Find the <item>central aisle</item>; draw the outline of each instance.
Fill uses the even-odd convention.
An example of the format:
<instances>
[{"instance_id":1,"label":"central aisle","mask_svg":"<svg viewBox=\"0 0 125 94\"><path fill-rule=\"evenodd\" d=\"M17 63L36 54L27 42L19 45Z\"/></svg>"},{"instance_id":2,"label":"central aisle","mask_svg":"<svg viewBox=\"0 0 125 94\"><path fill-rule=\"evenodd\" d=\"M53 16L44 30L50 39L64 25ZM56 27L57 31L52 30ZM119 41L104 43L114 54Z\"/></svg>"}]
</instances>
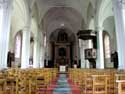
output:
<instances>
[{"instance_id":1,"label":"central aisle","mask_svg":"<svg viewBox=\"0 0 125 94\"><path fill-rule=\"evenodd\" d=\"M71 91L70 87L67 80L66 74L59 74L59 78L53 92L53 94L72 94Z\"/></svg>"}]
</instances>

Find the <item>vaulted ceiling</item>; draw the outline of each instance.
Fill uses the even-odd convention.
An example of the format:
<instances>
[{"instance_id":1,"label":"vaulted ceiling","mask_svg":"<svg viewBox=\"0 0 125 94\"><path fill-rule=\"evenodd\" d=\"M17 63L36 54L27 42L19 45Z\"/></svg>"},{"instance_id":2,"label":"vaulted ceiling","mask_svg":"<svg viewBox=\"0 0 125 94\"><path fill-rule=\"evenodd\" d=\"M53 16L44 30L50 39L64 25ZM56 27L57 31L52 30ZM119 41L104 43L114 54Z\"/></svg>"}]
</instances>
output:
<instances>
[{"instance_id":1,"label":"vaulted ceiling","mask_svg":"<svg viewBox=\"0 0 125 94\"><path fill-rule=\"evenodd\" d=\"M36 11L34 8L35 8L34 6L35 4L37 8L37 14L38 14L36 18L37 18L38 22L41 28L41 24L42 26L43 31L49 32L48 35L56 29L59 28L63 27L62 26L67 28L76 33L78 30L86 27L87 23L90 23L87 21L91 21L89 20L88 19L88 13L90 14L89 19L91 19L92 18L94 14L93 14L96 8L95 8L97 0L35 0L37 1L33 0L29 0L28 5L29 3L29 5L32 10L32 11ZM32 16L35 16L36 14L36 12L33 12ZM92 10L89 12L87 11Z\"/></svg>"},{"instance_id":2,"label":"vaulted ceiling","mask_svg":"<svg viewBox=\"0 0 125 94\"><path fill-rule=\"evenodd\" d=\"M45 35L49 39L51 35L55 34L54 31L63 27L70 31L70 35L74 34L75 36L79 29L96 29L96 27L100 26L105 27L106 30L113 31L114 29L114 24L110 24L109 26L106 26L105 23L109 23L109 21L110 20L106 20L109 16L113 17L112 2L112 0L13 0L13 8L11 20L11 34L13 37L11 38L14 38L15 34L19 31L24 29L24 28L28 26L31 27L30 29L37 38L38 35L42 35L40 36L41 41L45 40L43 39ZM41 31L40 34L37 32ZM105 22L105 20L108 21L108 22ZM112 26L112 30L111 28Z\"/></svg>"},{"instance_id":3,"label":"vaulted ceiling","mask_svg":"<svg viewBox=\"0 0 125 94\"><path fill-rule=\"evenodd\" d=\"M29 17L28 16L32 17L30 22L32 22L32 25L35 25L35 27L33 26L30 27L38 28L37 27L41 29L42 32L48 32L48 35L50 35L50 33L59 28L64 27L68 28L71 31L75 33L80 29L85 29L89 27L94 27L94 22L95 16L98 10L99 12L100 10L99 6L101 6L101 2L112 1L110 0L14 0L14 10L12 14L13 14L12 21L13 19L12 27L18 27L13 31L17 31L25 26L21 24L27 24L29 19L28 19ZM15 22L20 18L19 22L20 22L18 26L14 26L18 24ZM26 9L25 9L28 5L29 15L26 14L28 14ZM38 31L35 29L33 29L33 31ZM26 3L26 6L25 5ZM19 15L16 15L17 14ZM91 20L92 19L94 20Z\"/></svg>"}]
</instances>

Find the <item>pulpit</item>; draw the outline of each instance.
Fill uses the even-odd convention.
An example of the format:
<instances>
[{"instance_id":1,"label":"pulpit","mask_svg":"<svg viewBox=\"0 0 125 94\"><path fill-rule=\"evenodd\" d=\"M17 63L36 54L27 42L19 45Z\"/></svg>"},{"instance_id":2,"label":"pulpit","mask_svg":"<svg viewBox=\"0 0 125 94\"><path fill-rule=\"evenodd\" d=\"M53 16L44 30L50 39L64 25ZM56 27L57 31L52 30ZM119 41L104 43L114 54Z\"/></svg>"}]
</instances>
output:
<instances>
[{"instance_id":1,"label":"pulpit","mask_svg":"<svg viewBox=\"0 0 125 94\"><path fill-rule=\"evenodd\" d=\"M93 44L93 46L94 47L85 49L85 59L89 60L90 66L92 68L96 68L96 52L97 46L97 42L96 38L97 40L96 33L97 35L96 31L92 30L79 30L77 34L78 38L84 40L92 40Z\"/></svg>"}]
</instances>

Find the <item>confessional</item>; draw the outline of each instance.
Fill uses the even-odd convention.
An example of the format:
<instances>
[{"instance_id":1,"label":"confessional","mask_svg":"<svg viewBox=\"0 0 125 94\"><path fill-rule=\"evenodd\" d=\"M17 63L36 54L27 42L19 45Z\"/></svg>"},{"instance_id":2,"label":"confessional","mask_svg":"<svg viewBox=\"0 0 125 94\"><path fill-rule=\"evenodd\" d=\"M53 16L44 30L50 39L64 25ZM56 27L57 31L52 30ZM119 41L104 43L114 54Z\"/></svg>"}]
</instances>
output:
<instances>
[{"instance_id":1,"label":"confessional","mask_svg":"<svg viewBox=\"0 0 125 94\"><path fill-rule=\"evenodd\" d=\"M7 67L12 67L12 62L14 61L15 57L14 58L14 53L13 53L9 51L7 57Z\"/></svg>"}]
</instances>

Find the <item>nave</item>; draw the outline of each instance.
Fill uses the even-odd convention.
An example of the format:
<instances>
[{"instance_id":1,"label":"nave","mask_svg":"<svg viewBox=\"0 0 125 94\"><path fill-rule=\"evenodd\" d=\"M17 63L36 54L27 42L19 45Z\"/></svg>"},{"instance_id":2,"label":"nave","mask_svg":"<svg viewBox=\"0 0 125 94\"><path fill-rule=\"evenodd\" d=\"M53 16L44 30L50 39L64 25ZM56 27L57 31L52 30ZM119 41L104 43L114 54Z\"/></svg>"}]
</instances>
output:
<instances>
[{"instance_id":1,"label":"nave","mask_svg":"<svg viewBox=\"0 0 125 94\"><path fill-rule=\"evenodd\" d=\"M0 94L125 94L125 72L124 70L108 69L103 70L99 69L68 69L68 72L66 72L60 73L58 69L56 68L44 68L42 69L13 69L1 70L0 73Z\"/></svg>"},{"instance_id":2,"label":"nave","mask_svg":"<svg viewBox=\"0 0 125 94\"><path fill-rule=\"evenodd\" d=\"M125 36L125 0L0 0L0 94L59 94L63 93L64 94L125 94L125 76L125 42L124 44ZM65 70L66 71L60 72L60 68L62 65Z\"/></svg>"}]
</instances>

